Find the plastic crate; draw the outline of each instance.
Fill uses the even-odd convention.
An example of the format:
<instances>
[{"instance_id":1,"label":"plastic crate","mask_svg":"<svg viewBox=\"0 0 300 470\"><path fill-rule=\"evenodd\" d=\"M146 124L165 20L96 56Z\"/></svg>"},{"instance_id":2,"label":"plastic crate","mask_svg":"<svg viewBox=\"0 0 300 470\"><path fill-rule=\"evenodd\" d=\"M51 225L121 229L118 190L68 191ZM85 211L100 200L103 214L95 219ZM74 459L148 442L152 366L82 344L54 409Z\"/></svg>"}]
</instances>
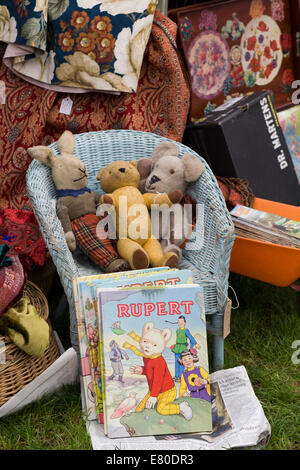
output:
<instances>
[{"instance_id":1,"label":"plastic crate","mask_svg":"<svg viewBox=\"0 0 300 470\"><path fill-rule=\"evenodd\" d=\"M300 276L300 249L294 248L237 236L232 250L230 266L230 271L271 284L284 287L288 286L297 280ZM293 206L256 198L254 202L253 208L299 221L300 221L300 207Z\"/></svg>"}]
</instances>

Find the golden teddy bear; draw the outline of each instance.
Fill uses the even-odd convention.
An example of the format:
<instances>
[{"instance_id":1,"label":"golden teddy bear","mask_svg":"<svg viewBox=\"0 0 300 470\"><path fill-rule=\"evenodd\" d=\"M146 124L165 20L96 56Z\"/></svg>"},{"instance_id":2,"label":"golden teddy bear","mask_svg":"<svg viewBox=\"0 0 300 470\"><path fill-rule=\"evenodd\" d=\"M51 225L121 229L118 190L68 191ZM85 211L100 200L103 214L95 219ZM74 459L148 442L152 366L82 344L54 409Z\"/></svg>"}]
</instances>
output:
<instances>
[{"instance_id":1,"label":"golden teddy bear","mask_svg":"<svg viewBox=\"0 0 300 470\"><path fill-rule=\"evenodd\" d=\"M176 203L180 202L183 196L182 192L178 190L173 191L169 193L158 194L148 193L143 194L137 189L140 182L140 177L137 167L137 161L115 161L104 168L100 170L97 177L105 194L101 196L101 203L109 204L113 204L116 212L116 233L118 238L117 247L120 256L127 261L128 261L132 269L145 269L150 265L154 267L167 266L173 268L178 266L178 255L173 252L168 252L164 254L160 243L154 236L151 231L151 221L149 213L152 204L160 205L165 204L169 207Z\"/></svg>"}]
</instances>

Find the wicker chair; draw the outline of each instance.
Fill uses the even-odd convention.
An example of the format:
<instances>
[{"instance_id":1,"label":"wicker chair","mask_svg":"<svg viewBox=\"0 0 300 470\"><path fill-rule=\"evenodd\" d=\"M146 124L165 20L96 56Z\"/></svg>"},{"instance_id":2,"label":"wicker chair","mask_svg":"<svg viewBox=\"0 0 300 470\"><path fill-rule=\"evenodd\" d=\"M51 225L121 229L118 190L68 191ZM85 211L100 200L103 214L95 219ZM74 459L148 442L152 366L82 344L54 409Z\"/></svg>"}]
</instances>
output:
<instances>
[{"instance_id":1,"label":"wicker chair","mask_svg":"<svg viewBox=\"0 0 300 470\"><path fill-rule=\"evenodd\" d=\"M189 251L184 248L181 267L190 268L194 273L195 280L204 286L206 315L208 315L208 331L213 334L213 368L216 370L224 367L224 350L223 327L224 312L227 300L229 265L230 256L234 238L234 229L223 198L215 178L204 160L206 170L197 182L190 184L188 191L204 209L204 243ZM37 220L58 272L68 300L70 309L70 332L72 345L78 352L78 341L72 289L72 279L77 276L98 273L97 267L91 264L84 256L77 252L72 255L66 244L61 224L56 215L56 192L49 168L37 161L33 161L27 172L27 190ZM88 168L88 186L93 190L100 191L96 177L100 168L118 159L128 160L149 157L156 146L167 139L154 134L137 131L123 130L111 130L79 134L75 136L75 149L74 153L82 159ZM188 151L200 158L197 154L182 144L178 144L181 156ZM51 145L56 155L58 151L57 143Z\"/></svg>"}]
</instances>

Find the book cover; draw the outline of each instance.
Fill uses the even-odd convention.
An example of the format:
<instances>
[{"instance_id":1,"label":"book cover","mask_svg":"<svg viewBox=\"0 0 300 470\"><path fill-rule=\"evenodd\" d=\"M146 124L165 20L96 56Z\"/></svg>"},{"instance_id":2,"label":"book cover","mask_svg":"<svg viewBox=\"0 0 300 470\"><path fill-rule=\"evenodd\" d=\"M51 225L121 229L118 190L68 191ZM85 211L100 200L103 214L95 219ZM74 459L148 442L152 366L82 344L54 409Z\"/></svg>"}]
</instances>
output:
<instances>
[{"instance_id":1,"label":"book cover","mask_svg":"<svg viewBox=\"0 0 300 470\"><path fill-rule=\"evenodd\" d=\"M84 352L87 348L83 348L82 366L89 359L90 366L88 371L85 364L85 377L84 381L87 388L88 402L92 403L96 411L92 413L90 409L88 414L93 420L97 417L99 422L103 424L103 406L101 372L101 362L99 356L100 347L97 318L97 288L101 286L107 287L130 286L134 287L157 285L175 285L179 283L193 283L192 272L188 270L179 270L164 268L151 268L146 270L133 271L103 275L89 276L78 278L80 303L84 318L85 338L82 337L81 343L87 342L88 355ZM115 328L116 335L122 333Z\"/></svg>"},{"instance_id":2,"label":"book cover","mask_svg":"<svg viewBox=\"0 0 300 470\"><path fill-rule=\"evenodd\" d=\"M156 440L166 440L171 441L185 439L194 439L211 443L218 439L223 438L235 428L222 396L219 385L217 381L210 383L211 391L212 421L212 432L193 433L187 434L167 435L163 435L155 436Z\"/></svg>"},{"instance_id":3,"label":"book cover","mask_svg":"<svg viewBox=\"0 0 300 470\"><path fill-rule=\"evenodd\" d=\"M106 289L98 289L98 308L99 322L102 339L104 371L103 379L105 390L105 431L110 438L121 437L185 433L211 431L212 427L212 420L204 300L202 287L195 285L178 285L166 287L132 289L128 288ZM124 333L117 336L112 328L115 322Z\"/></svg>"},{"instance_id":4,"label":"book cover","mask_svg":"<svg viewBox=\"0 0 300 470\"><path fill-rule=\"evenodd\" d=\"M99 350L98 346L99 340L97 321L97 293L89 289L92 282L101 284L106 281L112 280L116 281L125 278L133 278L142 274L153 273L171 270L167 268L158 267L145 270L123 272L117 273L110 273L78 277L73 280L73 291L79 343L82 383L83 383L84 397L86 405L86 415L88 420L93 420L98 419L99 423L103 423L102 401L101 368L99 360Z\"/></svg>"}]
</instances>

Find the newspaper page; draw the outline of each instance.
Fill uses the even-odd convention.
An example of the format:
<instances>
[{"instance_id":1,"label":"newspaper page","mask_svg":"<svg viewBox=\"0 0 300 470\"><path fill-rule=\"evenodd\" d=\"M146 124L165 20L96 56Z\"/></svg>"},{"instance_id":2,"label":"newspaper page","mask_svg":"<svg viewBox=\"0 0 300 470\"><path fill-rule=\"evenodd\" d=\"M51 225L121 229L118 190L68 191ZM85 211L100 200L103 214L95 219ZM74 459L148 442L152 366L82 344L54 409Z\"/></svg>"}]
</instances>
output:
<instances>
[{"instance_id":1,"label":"newspaper page","mask_svg":"<svg viewBox=\"0 0 300 470\"><path fill-rule=\"evenodd\" d=\"M94 421L87 422L87 428L90 435L94 450L199 450L224 450L233 448L258 447L266 446L271 434L271 428L260 403L254 392L244 365L230 369L218 371L210 375L211 382L212 396L213 431L209 433L203 433L171 435L138 437L114 439L107 438L104 434L103 426Z\"/></svg>"}]
</instances>

